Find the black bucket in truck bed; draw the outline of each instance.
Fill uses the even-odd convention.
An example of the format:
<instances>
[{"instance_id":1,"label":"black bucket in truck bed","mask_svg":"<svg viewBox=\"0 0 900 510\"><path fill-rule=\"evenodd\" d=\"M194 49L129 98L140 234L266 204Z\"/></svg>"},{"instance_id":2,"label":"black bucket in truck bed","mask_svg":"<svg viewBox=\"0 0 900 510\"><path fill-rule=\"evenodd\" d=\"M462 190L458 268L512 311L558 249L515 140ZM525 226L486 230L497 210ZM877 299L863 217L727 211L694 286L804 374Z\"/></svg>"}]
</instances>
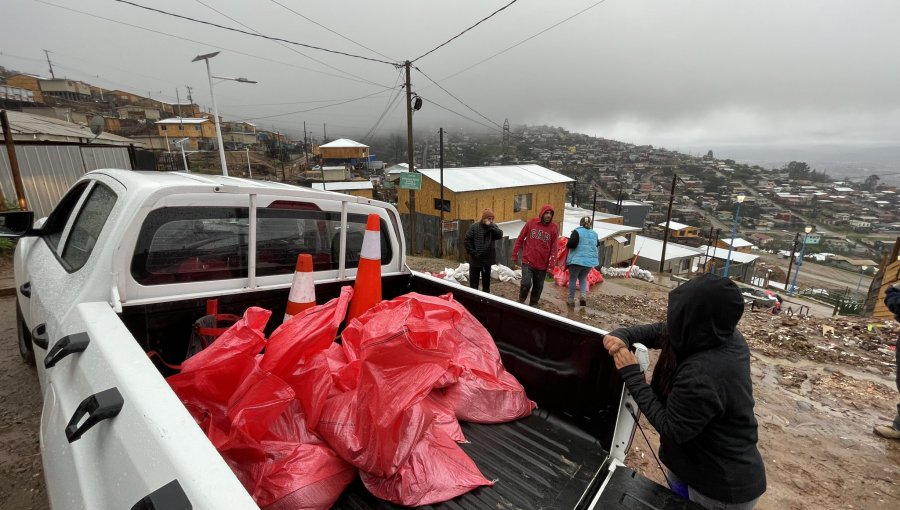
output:
<instances>
[{"instance_id":1,"label":"black bucket in truck bed","mask_svg":"<svg viewBox=\"0 0 900 510\"><path fill-rule=\"evenodd\" d=\"M597 441L575 428L538 409L532 416L514 422L492 425L463 423L462 428L468 442L460 446L471 457L487 479L496 481L495 486L478 488L450 501L422 508L455 509L492 508L497 509L528 509L575 508L591 487L606 460L607 454ZM404 508L378 499L371 495L358 478L345 492L334 508L351 510Z\"/></svg>"}]
</instances>

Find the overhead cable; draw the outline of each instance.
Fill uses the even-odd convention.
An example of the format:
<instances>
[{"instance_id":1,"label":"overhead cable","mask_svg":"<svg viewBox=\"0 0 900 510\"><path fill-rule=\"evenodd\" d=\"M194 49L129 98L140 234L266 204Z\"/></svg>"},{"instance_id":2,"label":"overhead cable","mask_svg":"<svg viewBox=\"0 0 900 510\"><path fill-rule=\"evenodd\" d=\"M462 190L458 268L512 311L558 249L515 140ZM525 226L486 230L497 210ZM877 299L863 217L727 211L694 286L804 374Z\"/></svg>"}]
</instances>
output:
<instances>
[{"instance_id":1,"label":"overhead cable","mask_svg":"<svg viewBox=\"0 0 900 510\"><path fill-rule=\"evenodd\" d=\"M467 28L458 34L452 37L448 40L416 58L410 62L414 62L434 52L444 46L448 44L492 17L511 6L513 4L517 2L517 0L512 0L507 4L491 13L491 14L480 20L473 25Z\"/></svg>"},{"instance_id":2,"label":"overhead cable","mask_svg":"<svg viewBox=\"0 0 900 510\"><path fill-rule=\"evenodd\" d=\"M186 16L143 5L126 0L114 0L114 1L149 11L192 22L206 25L254 37L283 42L289 44L340 55L394 66L398 65L397 63L331 49L285 39L226 26L215 23Z\"/></svg>"},{"instance_id":3,"label":"overhead cable","mask_svg":"<svg viewBox=\"0 0 900 510\"><path fill-rule=\"evenodd\" d=\"M280 117L313 111L328 108L362 100L385 92L383 89L370 94L363 96L339 102L312 108L290 112L265 116L253 117L246 118L249 120L259 120Z\"/></svg>"},{"instance_id":4,"label":"overhead cable","mask_svg":"<svg viewBox=\"0 0 900 510\"><path fill-rule=\"evenodd\" d=\"M551 30L600 5L606 2L606 0L599 0L593 4L554 24L510 46L463 69L441 79L440 82L454 77L466 71L484 63L525 43Z\"/></svg>"},{"instance_id":5,"label":"overhead cable","mask_svg":"<svg viewBox=\"0 0 900 510\"><path fill-rule=\"evenodd\" d=\"M273 3L314 24L358 46L378 55L390 60L396 60L356 41L347 37L336 31L316 21L293 9L283 4L276 0L269 0Z\"/></svg>"},{"instance_id":6,"label":"overhead cable","mask_svg":"<svg viewBox=\"0 0 900 510\"><path fill-rule=\"evenodd\" d=\"M295 68L346 80L363 83L372 83L370 82L335 74L330 73L315 69L302 66L292 63L248 53L216 44L213 44L137 25L83 11L43 0L34 0L35 2L102 20L156 34L165 36L184 41L203 45L211 48L215 48L248 57ZM377 85L386 90L392 88L382 84Z\"/></svg>"},{"instance_id":7,"label":"overhead cable","mask_svg":"<svg viewBox=\"0 0 900 510\"><path fill-rule=\"evenodd\" d=\"M367 79L361 76L350 73L339 68L328 64L322 61L308 55L291 46L279 41L275 41L275 43L284 48L331 69L364 81L377 86L378 84ZM236 23L256 34L261 34L261 32L246 24L232 17L218 9L208 4L201 0L194 0L199 4L215 12L231 21Z\"/></svg>"}]
</instances>

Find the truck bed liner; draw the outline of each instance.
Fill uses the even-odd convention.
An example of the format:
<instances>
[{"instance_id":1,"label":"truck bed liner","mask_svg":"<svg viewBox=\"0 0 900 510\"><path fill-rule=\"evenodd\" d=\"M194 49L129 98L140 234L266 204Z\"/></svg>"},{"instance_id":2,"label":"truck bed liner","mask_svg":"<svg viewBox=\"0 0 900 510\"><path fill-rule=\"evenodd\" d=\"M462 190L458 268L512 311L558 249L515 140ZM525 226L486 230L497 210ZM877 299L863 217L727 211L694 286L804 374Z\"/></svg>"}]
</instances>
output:
<instances>
[{"instance_id":1,"label":"truck bed liner","mask_svg":"<svg viewBox=\"0 0 900 510\"><path fill-rule=\"evenodd\" d=\"M494 486L478 488L451 501L422 508L451 509L494 508L513 509L574 508L591 484L607 457L607 452L594 440L587 435L544 412L537 410L531 417L504 424L461 424L468 443L460 445L475 462L486 478L497 481ZM333 508L351 510L405 508L378 499L371 495L357 478Z\"/></svg>"}]
</instances>

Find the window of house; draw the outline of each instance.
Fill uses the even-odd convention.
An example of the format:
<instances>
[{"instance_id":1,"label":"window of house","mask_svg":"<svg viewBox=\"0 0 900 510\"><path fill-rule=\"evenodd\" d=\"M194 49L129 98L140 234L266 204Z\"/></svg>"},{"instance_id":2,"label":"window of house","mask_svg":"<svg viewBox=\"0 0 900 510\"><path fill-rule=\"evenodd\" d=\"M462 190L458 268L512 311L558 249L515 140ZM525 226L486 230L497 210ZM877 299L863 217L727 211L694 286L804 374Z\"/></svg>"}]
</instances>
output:
<instances>
[{"instance_id":1,"label":"window of house","mask_svg":"<svg viewBox=\"0 0 900 510\"><path fill-rule=\"evenodd\" d=\"M167 131L167 126L163 125L161 127L162 132L163 131Z\"/></svg>"},{"instance_id":2,"label":"window of house","mask_svg":"<svg viewBox=\"0 0 900 510\"><path fill-rule=\"evenodd\" d=\"M690 271L691 259L686 259L681 262L680 266L680 270L681 272Z\"/></svg>"},{"instance_id":3,"label":"window of house","mask_svg":"<svg viewBox=\"0 0 900 510\"><path fill-rule=\"evenodd\" d=\"M445 212L451 212L451 205L449 200L441 200L435 197L434 202L434 206L435 210L442 210Z\"/></svg>"},{"instance_id":4,"label":"window of house","mask_svg":"<svg viewBox=\"0 0 900 510\"><path fill-rule=\"evenodd\" d=\"M515 212L528 211L532 209L532 193L525 194L515 195L513 202L513 211Z\"/></svg>"},{"instance_id":5,"label":"window of house","mask_svg":"<svg viewBox=\"0 0 900 510\"><path fill-rule=\"evenodd\" d=\"M631 233L629 233L625 235L626 241L624 244L624 246L630 246L633 240L633 234Z\"/></svg>"}]
</instances>

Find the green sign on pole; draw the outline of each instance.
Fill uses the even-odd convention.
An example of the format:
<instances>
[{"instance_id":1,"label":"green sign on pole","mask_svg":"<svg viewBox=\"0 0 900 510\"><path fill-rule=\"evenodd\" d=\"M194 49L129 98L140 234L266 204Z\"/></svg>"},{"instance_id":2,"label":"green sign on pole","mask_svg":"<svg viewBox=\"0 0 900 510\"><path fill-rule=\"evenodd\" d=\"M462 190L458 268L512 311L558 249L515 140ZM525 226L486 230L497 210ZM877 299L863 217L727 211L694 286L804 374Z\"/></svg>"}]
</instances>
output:
<instances>
[{"instance_id":1,"label":"green sign on pole","mask_svg":"<svg viewBox=\"0 0 900 510\"><path fill-rule=\"evenodd\" d=\"M399 185L401 189L421 190L422 180L422 174L415 172L405 172L400 174Z\"/></svg>"}]
</instances>

